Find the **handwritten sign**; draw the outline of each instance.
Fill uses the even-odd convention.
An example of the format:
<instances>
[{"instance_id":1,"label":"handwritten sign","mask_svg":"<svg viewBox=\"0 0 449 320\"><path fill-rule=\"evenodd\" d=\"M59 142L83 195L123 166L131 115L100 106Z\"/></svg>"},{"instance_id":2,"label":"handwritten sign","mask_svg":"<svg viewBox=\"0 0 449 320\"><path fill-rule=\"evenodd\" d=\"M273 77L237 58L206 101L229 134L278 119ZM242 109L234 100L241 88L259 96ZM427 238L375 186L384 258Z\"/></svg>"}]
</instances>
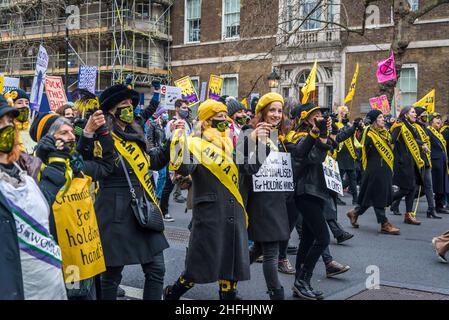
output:
<instances>
[{"instance_id":1,"label":"handwritten sign","mask_svg":"<svg viewBox=\"0 0 449 320\"><path fill-rule=\"evenodd\" d=\"M253 188L254 192L283 192L294 191L293 174L291 161L291 157L289 153L275 152L272 151L266 159L263 164L255 175L253 175Z\"/></svg>"},{"instance_id":2,"label":"handwritten sign","mask_svg":"<svg viewBox=\"0 0 449 320\"><path fill-rule=\"evenodd\" d=\"M341 177L340 178L340 173L337 161L332 158L333 157L327 156L325 160L322 165L323 165L324 176L326 182L327 188L343 196L343 189Z\"/></svg>"},{"instance_id":3,"label":"handwritten sign","mask_svg":"<svg viewBox=\"0 0 449 320\"><path fill-rule=\"evenodd\" d=\"M387 115L391 113L391 109L387 98L386 95L382 95L382 96L371 98L369 101L372 109L380 110L384 115Z\"/></svg>"},{"instance_id":4,"label":"handwritten sign","mask_svg":"<svg viewBox=\"0 0 449 320\"><path fill-rule=\"evenodd\" d=\"M66 103L67 103L67 99L62 79L60 76L45 76L45 88L51 111L55 111Z\"/></svg>"}]
</instances>

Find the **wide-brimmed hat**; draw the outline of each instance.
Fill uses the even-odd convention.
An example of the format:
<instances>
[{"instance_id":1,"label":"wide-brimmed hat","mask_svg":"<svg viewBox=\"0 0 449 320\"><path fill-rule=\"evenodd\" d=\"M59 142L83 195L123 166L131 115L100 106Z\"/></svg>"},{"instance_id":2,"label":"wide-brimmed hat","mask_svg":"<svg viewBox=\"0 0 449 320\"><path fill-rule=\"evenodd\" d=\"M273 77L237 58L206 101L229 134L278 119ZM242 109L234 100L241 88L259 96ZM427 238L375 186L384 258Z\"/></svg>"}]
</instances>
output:
<instances>
[{"instance_id":1,"label":"wide-brimmed hat","mask_svg":"<svg viewBox=\"0 0 449 320\"><path fill-rule=\"evenodd\" d=\"M305 104L299 105L295 111L295 115L297 113L299 114L300 122L308 118L311 113L317 110L319 110L323 112L330 110L327 108L316 106L312 103L307 103Z\"/></svg>"},{"instance_id":2,"label":"wide-brimmed hat","mask_svg":"<svg viewBox=\"0 0 449 320\"><path fill-rule=\"evenodd\" d=\"M3 117L5 114L10 113L11 113L13 117L15 117L19 116L20 113L18 109L11 107L10 107L8 103L2 94L0 94L0 117Z\"/></svg>"},{"instance_id":3,"label":"wide-brimmed hat","mask_svg":"<svg viewBox=\"0 0 449 320\"><path fill-rule=\"evenodd\" d=\"M139 104L140 98L139 94L137 91L130 89L126 86L121 84L117 84L112 86L108 88L101 94L100 99L100 109L105 112L106 112L121 102L127 99L132 99L132 103L135 108Z\"/></svg>"}]
</instances>

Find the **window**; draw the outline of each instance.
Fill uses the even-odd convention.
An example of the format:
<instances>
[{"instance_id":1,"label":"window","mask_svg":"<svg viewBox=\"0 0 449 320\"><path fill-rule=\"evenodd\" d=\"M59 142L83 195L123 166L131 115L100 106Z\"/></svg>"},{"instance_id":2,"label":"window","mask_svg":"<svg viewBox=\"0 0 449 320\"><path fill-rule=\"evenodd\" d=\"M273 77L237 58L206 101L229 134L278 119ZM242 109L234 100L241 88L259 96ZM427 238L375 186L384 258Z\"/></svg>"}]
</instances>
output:
<instances>
[{"instance_id":1,"label":"window","mask_svg":"<svg viewBox=\"0 0 449 320\"><path fill-rule=\"evenodd\" d=\"M408 0L409 3L411 7L412 12L413 11L417 11L419 7L419 0Z\"/></svg>"},{"instance_id":2,"label":"window","mask_svg":"<svg viewBox=\"0 0 449 320\"><path fill-rule=\"evenodd\" d=\"M199 88L200 78L197 76L192 76L191 78L190 76L193 85L195 89L195 91L197 92L198 98L200 95L200 90L199 92L200 86Z\"/></svg>"},{"instance_id":3,"label":"window","mask_svg":"<svg viewBox=\"0 0 449 320\"><path fill-rule=\"evenodd\" d=\"M225 38L235 38L240 36L240 0L223 0L223 34Z\"/></svg>"},{"instance_id":4,"label":"window","mask_svg":"<svg viewBox=\"0 0 449 320\"><path fill-rule=\"evenodd\" d=\"M185 11L186 9L185 15L186 19L185 26L186 31L185 42L200 42L201 20L201 0L186 0L185 5Z\"/></svg>"},{"instance_id":5,"label":"window","mask_svg":"<svg viewBox=\"0 0 449 320\"><path fill-rule=\"evenodd\" d=\"M136 4L136 9L137 14L142 15L140 16L146 18L150 17L150 5L147 3L138 3L140 4Z\"/></svg>"},{"instance_id":6,"label":"window","mask_svg":"<svg viewBox=\"0 0 449 320\"><path fill-rule=\"evenodd\" d=\"M286 69L284 73L284 79L287 81L291 80L290 79L291 74L291 70Z\"/></svg>"},{"instance_id":7,"label":"window","mask_svg":"<svg viewBox=\"0 0 449 320\"><path fill-rule=\"evenodd\" d=\"M336 21L335 16L336 16L334 7L335 5L333 0L328 0L327 5L327 22L334 22Z\"/></svg>"},{"instance_id":8,"label":"window","mask_svg":"<svg viewBox=\"0 0 449 320\"><path fill-rule=\"evenodd\" d=\"M226 95L236 97L237 99L238 95L238 75L223 75L221 76L225 79L224 80L222 91L222 95Z\"/></svg>"},{"instance_id":9,"label":"window","mask_svg":"<svg viewBox=\"0 0 449 320\"><path fill-rule=\"evenodd\" d=\"M417 66L409 65L402 67L401 74L398 82L398 86L401 92L400 106L410 106L417 101Z\"/></svg>"},{"instance_id":10,"label":"window","mask_svg":"<svg viewBox=\"0 0 449 320\"><path fill-rule=\"evenodd\" d=\"M287 13L286 15L287 19L286 28L287 31L292 31L293 27L293 21L294 17L293 12L294 8L293 3L294 0L286 0L286 9Z\"/></svg>"},{"instance_id":11,"label":"window","mask_svg":"<svg viewBox=\"0 0 449 320\"><path fill-rule=\"evenodd\" d=\"M321 22L315 20L321 20L321 12L322 10L321 5L317 7L318 3L320 3L320 1L316 0L304 0L304 2L302 6L302 15L303 19L306 19L303 24L302 28L306 30L319 29L321 26ZM305 18L308 17L307 19Z\"/></svg>"}]
</instances>

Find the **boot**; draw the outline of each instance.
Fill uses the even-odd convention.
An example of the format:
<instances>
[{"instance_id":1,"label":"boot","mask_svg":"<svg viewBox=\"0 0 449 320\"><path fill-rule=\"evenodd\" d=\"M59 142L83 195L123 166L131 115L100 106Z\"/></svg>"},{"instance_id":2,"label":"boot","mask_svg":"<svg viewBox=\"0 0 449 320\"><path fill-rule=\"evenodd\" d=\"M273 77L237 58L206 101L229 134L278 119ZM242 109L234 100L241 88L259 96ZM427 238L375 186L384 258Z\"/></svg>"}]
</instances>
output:
<instances>
[{"instance_id":1,"label":"boot","mask_svg":"<svg viewBox=\"0 0 449 320\"><path fill-rule=\"evenodd\" d=\"M358 217L358 215L356 209L354 208L347 213L347 217L349 218L351 225L355 228L359 228L359 224L357 223Z\"/></svg>"},{"instance_id":2,"label":"boot","mask_svg":"<svg viewBox=\"0 0 449 320\"><path fill-rule=\"evenodd\" d=\"M419 225L422 223L416 219L413 215L412 213L406 213L404 217L404 223L414 225Z\"/></svg>"},{"instance_id":3,"label":"boot","mask_svg":"<svg viewBox=\"0 0 449 320\"><path fill-rule=\"evenodd\" d=\"M337 242L337 244L341 244L346 241L354 237L354 235L349 233L345 231L342 235L336 238Z\"/></svg>"},{"instance_id":4,"label":"boot","mask_svg":"<svg viewBox=\"0 0 449 320\"><path fill-rule=\"evenodd\" d=\"M382 224L381 229L381 233L385 234L396 235L400 235L400 230L401 229L397 228L389 222L385 222L387 223Z\"/></svg>"},{"instance_id":5,"label":"boot","mask_svg":"<svg viewBox=\"0 0 449 320\"><path fill-rule=\"evenodd\" d=\"M435 209L433 208L429 208L427 212L427 218L440 219L441 219L443 218L435 214Z\"/></svg>"},{"instance_id":6,"label":"boot","mask_svg":"<svg viewBox=\"0 0 449 320\"><path fill-rule=\"evenodd\" d=\"M219 291L219 299L222 300L244 300L238 295L238 291L236 289L232 289L228 291Z\"/></svg>"},{"instance_id":7,"label":"boot","mask_svg":"<svg viewBox=\"0 0 449 320\"><path fill-rule=\"evenodd\" d=\"M163 295L163 300L179 300L181 296L194 286L192 285L194 284L186 283L185 285L181 284L180 279L179 279L172 285L170 285L164 288Z\"/></svg>"},{"instance_id":8,"label":"boot","mask_svg":"<svg viewBox=\"0 0 449 320\"><path fill-rule=\"evenodd\" d=\"M296 294L299 297L303 299L310 300L317 300L320 298L315 294L313 293L313 289L311 288L309 283L307 282L306 277L306 272L302 269L299 273L298 277L295 280L294 284L292 288L294 295ZM311 274L310 277L307 277L310 281Z\"/></svg>"},{"instance_id":9,"label":"boot","mask_svg":"<svg viewBox=\"0 0 449 320\"><path fill-rule=\"evenodd\" d=\"M284 289L282 286L281 288L275 289L273 289L266 292L269 294L270 300L285 300Z\"/></svg>"},{"instance_id":10,"label":"boot","mask_svg":"<svg viewBox=\"0 0 449 320\"><path fill-rule=\"evenodd\" d=\"M449 210L443 207L437 207L436 210L437 213L444 214L449 214Z\"/></svg>"}]
</instances>

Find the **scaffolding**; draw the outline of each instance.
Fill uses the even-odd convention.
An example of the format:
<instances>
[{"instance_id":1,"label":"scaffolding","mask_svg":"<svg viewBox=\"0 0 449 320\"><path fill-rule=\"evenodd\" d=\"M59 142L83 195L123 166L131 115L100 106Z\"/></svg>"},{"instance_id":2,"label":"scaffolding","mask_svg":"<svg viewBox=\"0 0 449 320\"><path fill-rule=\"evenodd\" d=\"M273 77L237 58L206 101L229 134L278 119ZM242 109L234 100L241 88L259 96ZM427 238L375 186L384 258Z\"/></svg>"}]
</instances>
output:
<instances>
[{"instance_id":1,"label":"scaffolding","mask_svg":"<svg viewBox=\"0 0 449 320\"><path fill-rule=\"evenodd\" d=\"M70 52L68 56L68 67L72 86L76 84L79 65L92 65L98 67L97 88L101 90L112 84L123 81L128 74L132 75L136 86L148 86L155 77L166 83L171 83L171 73L170 46L172 39L170 31L170 9L174 0L102 0L92 1L86 0L76 1L70 0L40 1L33 7L31 1L11 0L0 0L0 73L23 78L33 78L37 51L40 44L46 47L49 57L48 74L64 74L66 62L65 49L66 22L67 20L66 9L68 5L76 5L79 10L70 17L79 20L79 27L69 29Z\"/></svg>"}]
</instances>

